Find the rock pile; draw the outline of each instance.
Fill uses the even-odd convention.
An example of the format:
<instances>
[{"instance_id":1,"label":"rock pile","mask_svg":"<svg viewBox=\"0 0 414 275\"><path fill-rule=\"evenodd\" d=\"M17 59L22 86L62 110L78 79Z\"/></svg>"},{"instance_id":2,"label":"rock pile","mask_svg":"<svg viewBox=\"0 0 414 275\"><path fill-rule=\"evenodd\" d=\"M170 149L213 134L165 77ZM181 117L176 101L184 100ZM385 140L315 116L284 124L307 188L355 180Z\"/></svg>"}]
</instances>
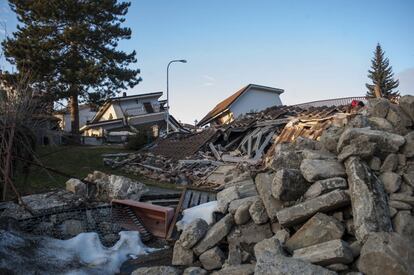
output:
<instances>
[{"instance_id":1,"label":"rock pile","mask_svg":"<svg viewBox=\"0 0 414 275\"><path fill-rule=\"evenodd\" d=\"M218 193L217 222L210 227L201 220L195 220L182 233L174 248L173 264L180 266L199 266L184 274L204 274L205 270L218 274L331 274L350 274L357 271L366 274L414 274L414 219L413 215L414 197L414 96L403 96L398 106L384 99L372 100L368 108L357 115L344 127L333 126L323 133L319 141L300 138L293 143L278 144L262 172L241 181L226 182L225 189Z\"/></svg>"},{"instance_id":2,"label":"rock pile","mask_svg":"<svg viewBox=\"0 0 414 275\"><path fill-rule=\"evenodd\" d=\"M94 185L91 184L88 186L83 182L77 179L72 178L66 182L66 190L79 196L92 198L101 201L109 202L113 199L130 199L139 201L142 194L146 192L147 190L146 186L142 183L123 176L113 175L109 175L99 171L94 171L85 178L85 180L94 183Z\"/></svg>"}]
</instances>

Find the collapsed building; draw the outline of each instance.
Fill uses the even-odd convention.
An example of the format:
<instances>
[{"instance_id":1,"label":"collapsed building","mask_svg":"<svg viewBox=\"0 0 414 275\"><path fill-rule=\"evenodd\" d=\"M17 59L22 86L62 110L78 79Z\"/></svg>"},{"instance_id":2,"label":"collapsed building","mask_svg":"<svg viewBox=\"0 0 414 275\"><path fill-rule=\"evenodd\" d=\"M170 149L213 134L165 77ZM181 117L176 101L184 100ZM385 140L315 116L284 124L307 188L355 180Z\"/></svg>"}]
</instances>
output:
<instances>
[{"instance_id":1,"label":"collapsed building","mask_svg":"<svg viewBox=\"0 0 414 275\"><path fill-rule=\"evenodd\" d=\"M117 231L127 228L141 232L143 239L158 236L169 241L173 249L168 264L138 268L132 274L377 274L414 274L414 220L412 208L414 203L414 96L402 96L397 104L381 98L369 100L368 104L350 104L351 98L344 105L322 106L312 105L271 107L261 112L245 114L228 124L208 128L198 133L174 133L135 153L106 155L102 161L114 169L114 175L118 169L133 174L140 174L158 181L173 183L184 188L179 198L160 200L144 194L145 185L95 172L82 181L72 180L66 184L71 195L82 201L87 197L102 201L113 201L115 213L97 220L94 224L108 224L115 216L118 227L104 234L106 242L114 244ZM19 219L20 226L37 227L30 223L31 216ZM95 209L89 208L85 219L90 218ZM13 211L9 207L2 212L2 217ZM58 222L54 229L59 231L62 227ZM114 211L112 208L99 211Z\"/></svg>"}]
</instances>

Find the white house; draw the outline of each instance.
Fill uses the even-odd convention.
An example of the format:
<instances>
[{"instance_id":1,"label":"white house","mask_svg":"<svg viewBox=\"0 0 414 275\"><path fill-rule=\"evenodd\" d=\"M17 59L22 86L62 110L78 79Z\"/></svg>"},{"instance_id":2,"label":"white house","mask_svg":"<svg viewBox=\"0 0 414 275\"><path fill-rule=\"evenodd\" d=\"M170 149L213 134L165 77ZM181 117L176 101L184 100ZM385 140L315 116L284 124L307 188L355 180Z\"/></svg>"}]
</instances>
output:
<instances>
[{"instance_id":1,"label":"white house","mask_svg":"<svg viewBox=\"0 0 414 275\"><path fill-rule=\"evenodd\" d=\"M121 97L112 98L106 101L93 118L80 129L84 136L102 137L111 135L119 138L138 128L145 127L151 129L153 136L158 136L161 129L165 127L167 118L165 105L166 101L160 99L162 92L151 93L126 96L126 93ZM171 116L169 116L169 124L171 128L176 131L180 131L184 128Z\"/></svg>"},{"instance_id":2,"label":"white house","mask_svg":"<svg viewBox=\"0 0 414 275\"><path fill-rule=\"evenodd\" d=\"M198 124L199 127L208 124L217 125L229 123L239 116L249 112L257 112L273 106L278 106L282 105L280 96L285 90L276 88L253 84L249 84L216 105Z\"/></svg>"},{"instance_id":3,"label":"white house","mask_svg":"<svg viewBox=\"0 0 414 275\"><path fill-rule=\"evenodd\" d=\"M97 112L95 107L88 104L84 104L79 106L79 127L81 128L86 125L86 123L92 120L96 114ZM71 118L69 110L65 109L56 113L55 116L56 117L60 119L60 128L65 132L71 132Z\"/></svg>"}]
</instances>

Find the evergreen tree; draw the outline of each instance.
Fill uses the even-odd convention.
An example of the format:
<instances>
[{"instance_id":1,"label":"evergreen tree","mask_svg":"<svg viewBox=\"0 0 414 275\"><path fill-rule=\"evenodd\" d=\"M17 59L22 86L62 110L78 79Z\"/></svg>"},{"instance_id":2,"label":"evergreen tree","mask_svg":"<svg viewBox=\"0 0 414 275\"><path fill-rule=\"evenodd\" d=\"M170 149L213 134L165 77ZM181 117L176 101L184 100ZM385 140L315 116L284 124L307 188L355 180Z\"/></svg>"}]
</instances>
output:
<instances>
[{"instance_id":1,"label":"evergreen tree","mask_svg":"<svg viewBox=\"0 0 414 275\"><path fill-rule=\"evenodd\" d=\"M371 68L368 72L368 78L372 79L372 84L366 84L366 87L368 90L366 94L367 97L375 97L375 89L377 88L380 93L382 97L388 98L392 98L399 95L399 91L392 91L399 86L399 81L393 79L394 75L392 71L392 66L389 65L389 59L383 56L385 53L378 42L376 49L374 53L374 57L371 61Z\"/></svg>"},{"instance_id":2,"label":"evergreen tree","mask_svg":"<svg viewBox=\"0 0 414 275\"><path fill-rule=\"evenodd\" d=\"M137 85L141 79L139 75L140 69L130 69L129 65L136 62L136 52L126 53L117 49L118 42L123 39L131 39L131 29L121 26L131 3L112 0L9 0L10 7L17 15L20 23L12 38L7 38L2 44L6 58L10 63L15 65L19 73L30 71L31 76L34 87L53 96L53 100L67 99L70 105L72 133L77 137L79 133L79 114L78 110L79 100L85 100L96 103L114 95L124 89ZM5 79L14 76L10 73L6 73Z\"/></svg>"}]
</instances>

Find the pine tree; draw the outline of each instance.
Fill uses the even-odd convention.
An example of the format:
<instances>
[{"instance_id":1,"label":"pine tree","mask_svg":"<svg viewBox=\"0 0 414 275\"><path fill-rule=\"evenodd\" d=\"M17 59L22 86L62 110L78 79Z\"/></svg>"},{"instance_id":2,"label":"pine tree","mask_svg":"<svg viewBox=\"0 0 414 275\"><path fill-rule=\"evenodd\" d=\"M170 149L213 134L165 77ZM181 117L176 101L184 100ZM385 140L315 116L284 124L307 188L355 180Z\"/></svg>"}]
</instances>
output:
<instances>
[{"instance_id":1,"label":"pine tree","mask_svg":"<svg viewBox=\"0 0 414 275\"><path fill-rule=\"evenodd\" d=\"M378 42L376 49L374 53L374 57L371 61L371 68L368 72L368 78L372 79L372 84L366 84L366 87L368 90L366 94L367 97L375 97L375 89L378 89L382 97L389 98L389 99L399 95L399 91L392 91L399 86L399 81L393 79L394 75L392 71L392 66L389 65L389 59L383 56L385 53Z\"/></svg>"},{"instance_id":2,"label":"pine tree","mask_svg":"<svg viewBox=\"0 0 414 275\"><path fill-rule=\"evenodd\" d=\"M129 68L130 64L136 63L136 52L127 53L116 49L120 40L131 38L131 29L121 26L131 3L111 0L9 0L10 7L17 15L20 23L17 30L11 38L7 38L2 44L6 58L11 64L15 65L19 73L30 71L32 78L32 86L53 96L53 100L67 99L70 106L72 132L75 136L79 136L79 115L78 110L79 100L100 101L112 96L124 89L137 85L142 79L138 76L141 70ZM6 77L13 77L11 73L6 73Z\"/></svg>"}]
</instances>

